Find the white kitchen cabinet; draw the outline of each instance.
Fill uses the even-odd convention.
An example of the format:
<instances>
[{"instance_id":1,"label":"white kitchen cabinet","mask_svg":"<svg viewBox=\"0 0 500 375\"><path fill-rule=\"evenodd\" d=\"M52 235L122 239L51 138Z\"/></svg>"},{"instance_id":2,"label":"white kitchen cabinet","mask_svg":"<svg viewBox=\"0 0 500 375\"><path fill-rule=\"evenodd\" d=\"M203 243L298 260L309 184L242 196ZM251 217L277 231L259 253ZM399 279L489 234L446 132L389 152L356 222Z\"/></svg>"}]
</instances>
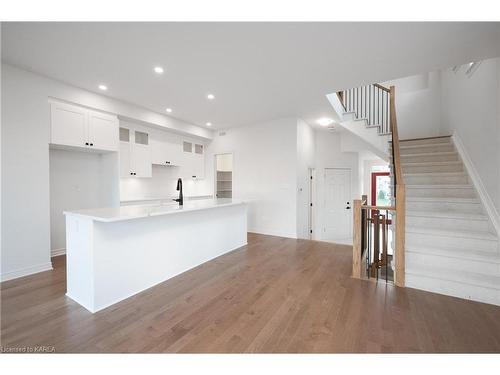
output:
<instances>
[{"instance_id":1,"label":"white kitchen cabinet","mask_svg":"<svg viewBox=\"0 0 500 375\"><path fill-rule=\"evenodd\" d=\"M135 177L152 177L152 172L151 151L149 146L140 144L132 144L131 153L131 167Z\"/></svg>"},{"instance_id":2,"label":"white kitchen cabinet","mask_svg":"<svg viewBox=\"0 0 500 375\"><path fill-rule=\"evenodd\" d=\"M51 104L51 134L50 143L54 145L75 147L100 151L118 151L118 121L116 116L94 111L79 106L53 101Z\"/></svg>"},{"instance_id":3,"label":"white kitchen cabinet","mask_svg":"<svg viewBox=\"0 0 500 375\"><path fill-rule=\"evenodd\" d=\"M51 143L53 144L80 147L84 147L88 146L88 131L87 110L80 107L61 103L53 102L51 105Z\"/></svg>"},{"instance_id":4,"label":"white kitchen cabinet","mask_svg":"<svg viewBox=\"0 0 500 375\"><path fill-rule=\"evenodd\" d=\"M169 136L164 134L153 134L151 138L151 143L152 163L156 165L175 166L180 166L182 163L182 146L179 140L176 140Z\"/></svg>"},{"instance_id":5,"label":"white kitchen cabinet","mask_svg":"<svg viewBox=\"0 0 500 375\"><path fill-rule=\"evenodd\" d=\"M119 152L120 162L120 177L129 177L133 175L133 173L131 167L131 146L129 142L125 142L121 141L120 144Z\"/></svg>"},{"instance_id":6,"label":"white kitchen cabinet","mask_svg":"<svg viewBox=\"0 0 500 375\"><path fill-rule=\"evenodd\" d=\"M151 149L149 143L149 134L144 132L134 131L133 133L130 129L120 128L120 177L143 177L147 178L152 177L152 172ZM134 136L129 136L132 132Z\"/></svg>"},{"instance_id":7,"label":"white kitchen cabinet","mask_svg":"<svg viewBox=\"0 0 500 375\"><path fill-rule=\"evenodd\" d=\"M96 149L114 151L118 151L118 144L119 140L118 131L118 125L116 116L106 114L94 111L88 111L89 129L89 136L88 134L89 141Z\"/></svg>"},{"instance_id":8,"label":"white kitchen cabinet","mask_svg":"<svg viewBox=\"0 0 500 375\"><path fill-rule=\"evenodd\" d=\"M204 145L200 143L196 143L189 141L184 141L183 144L182 174L184 178L200 179L204 179Z\"/></svg>"}]
</instances>

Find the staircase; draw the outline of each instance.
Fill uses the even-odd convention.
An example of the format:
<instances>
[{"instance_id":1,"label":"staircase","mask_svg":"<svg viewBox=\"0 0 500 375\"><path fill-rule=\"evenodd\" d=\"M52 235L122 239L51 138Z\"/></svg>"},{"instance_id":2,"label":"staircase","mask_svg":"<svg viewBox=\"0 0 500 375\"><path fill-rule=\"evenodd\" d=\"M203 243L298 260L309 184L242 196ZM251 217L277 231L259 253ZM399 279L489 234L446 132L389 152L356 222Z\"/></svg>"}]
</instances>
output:
<instances>
[{"instance_id":1,"label":"staircase","mask_svg":"<svg viewBox=\"0 0 500 375\"><path fill-rule=\"evenodd\" d=\"M390 108L389 104L390 94L390 89L377 84L370 84L329 94L327 97L338 116L339 120L338 126L362 142L363 142L366 149L383 159L388 161L389 153L388 145L391 138L390 119Z\"/></svg>"},{"instance_id":2,"label":"staircase","mask_svg":"<svg viewBox=\"0 0 500 375\"><path fill-rule=\"evenodd\" d=\"M477 301L500 305L500 264L499 241L492 224L466 172L450 136L431 138L400 141L400 151L401 165L406 186L406 243L405 247L406 269L406 286Z\"/></svg>"}]
</instances>

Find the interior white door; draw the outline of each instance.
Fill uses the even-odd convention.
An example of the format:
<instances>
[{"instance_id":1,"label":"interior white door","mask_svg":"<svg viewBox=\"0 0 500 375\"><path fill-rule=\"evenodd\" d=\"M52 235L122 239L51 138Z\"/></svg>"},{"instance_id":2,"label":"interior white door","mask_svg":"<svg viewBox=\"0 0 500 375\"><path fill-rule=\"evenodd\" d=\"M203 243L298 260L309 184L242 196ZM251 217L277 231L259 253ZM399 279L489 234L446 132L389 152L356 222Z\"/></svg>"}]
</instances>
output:
<instances>
[{"instance_id":1,"label":"interior white door","mask_svg":"<svg viewBox=\"0 0 500 375\"><path fill-rule=\"evenodd\" d=\"M324 239L333 241L338 240L347 240L352 237L351 180L351 171L347 169L326 168L324 174L324 193L325 199L324 204L325 216L324 214L323 233Z\"/></svg>"},{"instance_id":2,"label":"interior white door","mask_svg":"<svg viewBox=\"0 0 500 375\"><path fill-rule=\"evenodd\" d=\"M119 127L117 117L93 111L89 111L89 142L94 149L113 151L118 151L119 133Z\"/></svg>"},{"instance_id":3,"label":"interior white door","mask_svg":"<svg viewBox=\"0 0 500 375\"><path fill-rule=\"evenodd\" d=\"M87 112L85 109L72 105L61 103L51 103L51 143L53 144L73 146L82 147L86 147L88 134L87 133Z\"/></svg>"}]
</instances>

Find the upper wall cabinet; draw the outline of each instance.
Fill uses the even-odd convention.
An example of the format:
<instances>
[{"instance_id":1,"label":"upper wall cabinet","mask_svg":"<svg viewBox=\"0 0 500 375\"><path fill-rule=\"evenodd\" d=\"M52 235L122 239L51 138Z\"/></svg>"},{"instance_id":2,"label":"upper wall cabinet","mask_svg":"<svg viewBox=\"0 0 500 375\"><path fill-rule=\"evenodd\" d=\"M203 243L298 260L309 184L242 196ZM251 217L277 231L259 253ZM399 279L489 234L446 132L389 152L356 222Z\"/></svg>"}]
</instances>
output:
<instances>
[{"instance_id":1,"label":"upper wall cabinet","mask_svg":"<svg viewBox=\"0 0 500 375\"><path fill-rule=\"evenodd\" d=\"M204 164L205 159L204 156L204 145L200 143L194 143L190 141L184 141L182 146L183 150L182 169L182 174L184 178L188 178L203 179L205 171Z\"/></svg>"},{"instance_id":2,"label":"upper wall cabinet","mask_svg":"<svg viewBox=\"0 0 500 375\"><path fill-rule=\"evenodd\" d=\"M181 141L177 138L169 135L164 132L156 132L152 134L151 141L152 163L156 165L175 166L182 166L182 145Z\"/></svg>"},{"instance_id":3,"label":"upper wall cabinet","mask_svg":"<svg viewBox=\"0 0 500 375\"><path fill-rule=\"evenodd\" d=\"M51 144L97 150L100 151L118 151L118 120L116 116L90 110L79 106L56 102L51 102Z\"/></svg>"},{"instance_id":4,"label":"upper wall cabinet","mask_svg":"<svg viewBox=\"0 0 500 375\"><path fill-rule=\"evenodd\" d=\"M122 127L119 131L120 133L120 177L152 177L151 149L149 143L149 134L141 131L133 131L130 129Z\"/></svg>"}]
</instances>

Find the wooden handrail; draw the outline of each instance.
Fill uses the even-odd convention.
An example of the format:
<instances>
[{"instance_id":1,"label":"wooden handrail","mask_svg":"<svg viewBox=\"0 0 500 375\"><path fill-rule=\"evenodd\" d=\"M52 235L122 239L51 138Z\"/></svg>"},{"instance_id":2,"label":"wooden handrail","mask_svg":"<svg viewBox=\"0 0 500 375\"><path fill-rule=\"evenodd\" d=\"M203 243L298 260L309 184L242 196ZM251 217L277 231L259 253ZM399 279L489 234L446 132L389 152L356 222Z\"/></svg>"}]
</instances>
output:
<instances>
[{"instance_id":1,"label":"wooden handrail","mask_svg":"<svg viewBox=\"0 0 500 375\"><path fill-rule=\"evenodd\" d=\"M391 92L390 89L383 86L379 84L376 83L372 84L376 87L389 93Z\"/></svg>"},{"instance_id":2,"label":"wooden handrail","mask_svg":"<svg viewBox=\"0 0 500 375\"><path fill-rule=\"evenodd\" d=\"M394 206L385 206L367 205L363 205L362 204L361 209L371 209L380 210L395 211L396 209L396 207Z\"/></svg>"},{"instance_id":3,"label":"wooden handrail","mask_svg":"<svg viewBox=\"0 0 500 375\"><path fill-rule=\"evenodd\" d=\"M395 179L395 200L396 210L395 233L396 237L395 242L395 275L394 282L396 286L405 287L405 227L406 205L406 190L401 165L399 138L396 113L395 98L395 86L390 86L390 119L392 143L393 168L393 172Z\"/></svg>"}]
</instances>

